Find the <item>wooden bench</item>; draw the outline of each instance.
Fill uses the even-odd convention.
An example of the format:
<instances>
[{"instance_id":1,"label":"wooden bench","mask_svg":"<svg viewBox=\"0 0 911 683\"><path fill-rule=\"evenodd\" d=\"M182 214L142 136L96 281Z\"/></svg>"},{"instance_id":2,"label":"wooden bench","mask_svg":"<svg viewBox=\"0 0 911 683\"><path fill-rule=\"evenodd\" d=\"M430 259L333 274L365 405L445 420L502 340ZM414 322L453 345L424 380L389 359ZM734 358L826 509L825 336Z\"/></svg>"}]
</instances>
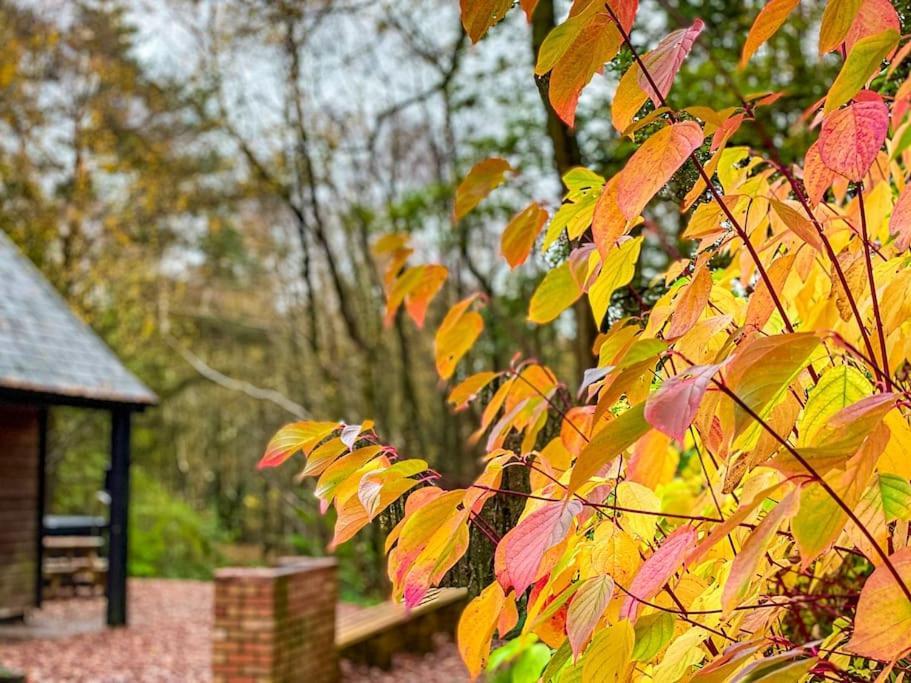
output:
<instances>
[{"instance_id":1,"label":"wooden bench","mask_svg":"<svg viewBox=\"0 0 911 683\"><path fill-rule=\"evenodd\" d=\"M391 667L393 654L397 652L430 652L434 647L433 636L440 632L454 633L462 609L467 600L467 590L463 588L444 588L431 592L415 609L407 610L403 604L390 601L362 609L350 615L338 616L336 624L336 646L339 657L359 663L386 668Z\"/></svg>"}]
</instances>

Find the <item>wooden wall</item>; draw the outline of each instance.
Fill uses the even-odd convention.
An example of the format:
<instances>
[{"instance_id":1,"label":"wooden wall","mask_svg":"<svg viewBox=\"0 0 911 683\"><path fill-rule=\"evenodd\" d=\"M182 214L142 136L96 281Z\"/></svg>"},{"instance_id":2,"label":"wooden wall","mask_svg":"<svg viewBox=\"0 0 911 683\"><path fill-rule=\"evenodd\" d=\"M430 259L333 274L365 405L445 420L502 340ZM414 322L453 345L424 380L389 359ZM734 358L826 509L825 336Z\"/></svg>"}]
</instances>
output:
<instances>
[{"instance_id":1,"label":"wooden wall","mask_svg":"<svg viewBox=\"0 0 911 683\"><path fill-rule=\"evenodd\" d=\"M39 481L39 411L35 408L0 405L0 619L22 615L36 601L37 526Z\"/></svg>"}]
</instances>

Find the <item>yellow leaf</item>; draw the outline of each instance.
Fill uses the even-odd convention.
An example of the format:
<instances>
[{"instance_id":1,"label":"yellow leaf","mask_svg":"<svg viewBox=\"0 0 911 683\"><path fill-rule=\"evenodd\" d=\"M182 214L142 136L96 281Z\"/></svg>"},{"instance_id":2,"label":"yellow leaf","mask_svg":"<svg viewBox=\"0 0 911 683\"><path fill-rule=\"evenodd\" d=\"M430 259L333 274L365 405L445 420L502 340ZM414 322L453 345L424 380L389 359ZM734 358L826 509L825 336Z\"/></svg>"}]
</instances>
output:
<instances>
[{"instance_id":1,"label":"yellow leaf","mask_svg":"<svg viewBox=\"0 0 911 683\"><path fill-rule=\"evenodd\" d=\"M535 291L530 302L528 317L529 321L540 324L548 323L555 319L581 296L582 291L577 281L573 276L567 261L547 273Z\"/></svg>"},{"instance_id":2,"label":"yellow leaf","mask_svg":"<svg viewBox=\"0 0 911 683\"><path fill-rule=\"evenodd\" d=\"M466 606L460 618L457 630L457 641L460 654L472 679L476 678L485 668L490 649L491 640L505 602L505 596L498 582L494 581Z\"/></svg>"},{"instance_id":3,"label":"yellow leaf","mask_svg":"<svg viewBox=\"0 0 911 683\"><path fill-rule=\"evenodd\" d=\"M323 439L339 427L339 422L327 422L301 421L286 425L279 430L268 443L266 451L258 465L259 469L278 466L287 460L297 452L301 451L306 455Z\"/></svg>"},{"instance_id":4,"label":"yellow leaf","mask_svg":"<svg viewBox=\"0 0 911 683\"><path fill-rule=\"evenodd\" d=\"M627 680L628 670L630 666L635 637L634 628L628 620L623 620L598 632L584 655L582 673L582 683L620 683Z\"/></svg>"},{"instance_id":5,"label":"yellow leaf","mask_svg":"<svg viewBox=\"0 0 911 683\"><path fill-rule=\"evenodd\" d=\"M436 333L434 343L436 368L442 380L451 377L459 361L471 348L483 330L484 326L483 319L479 313L469 309L476 297L473 295L454 305L446 315Z\"/></svg>"},{"instance_id":6,"label":"yellow leaf","mask_svg":"<svg viewBox=\"0 0 911 683\"><path fill-rule=\"evenodd\" d=\"M600 273L589 291L589 302L596 323L600 324L606 314L610 304L613 293L618 289L627 285L633 278L643 238L639 236L625 241L617 248L613 249L602 263Z\"/></svg>"}]
</instances>

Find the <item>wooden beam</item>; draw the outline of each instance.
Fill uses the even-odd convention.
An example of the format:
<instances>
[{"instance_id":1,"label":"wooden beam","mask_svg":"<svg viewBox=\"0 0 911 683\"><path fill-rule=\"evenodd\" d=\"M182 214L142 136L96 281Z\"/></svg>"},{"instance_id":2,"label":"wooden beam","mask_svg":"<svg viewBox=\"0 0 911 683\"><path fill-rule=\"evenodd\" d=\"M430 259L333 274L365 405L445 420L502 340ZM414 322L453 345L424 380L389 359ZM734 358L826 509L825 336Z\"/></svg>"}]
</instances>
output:
<instances>
[{"instance_id":1,"label":"wooden beam","mask_svg":"<svg viewBox=\"0 0 911 683\"><path fill-rule=\"evenodd\" d=\"M130 452L130 411L124 408L112 409L111 455L109 485L109 492L111 496L109 526L109 550L107 584L107 622L110 627L125 626L127 622L127 560L128 544L127 540L128 520Z\"/></svg>"},{"instance_id":2,"label":"wooden beam","mask_svg":"<svg viewBox=\"0 0 911 683\"><path fill-rule=\"evenodd\" d=\"M35 605L40 608L43 598L43 537L46 496L46 475L48 432L48 422L49 412L46 407L41 407L38 414L38 427L39 431L38 450L37 494L36 509L37 518L36 535L36 562Z\"/></svg>"}]
</instances>

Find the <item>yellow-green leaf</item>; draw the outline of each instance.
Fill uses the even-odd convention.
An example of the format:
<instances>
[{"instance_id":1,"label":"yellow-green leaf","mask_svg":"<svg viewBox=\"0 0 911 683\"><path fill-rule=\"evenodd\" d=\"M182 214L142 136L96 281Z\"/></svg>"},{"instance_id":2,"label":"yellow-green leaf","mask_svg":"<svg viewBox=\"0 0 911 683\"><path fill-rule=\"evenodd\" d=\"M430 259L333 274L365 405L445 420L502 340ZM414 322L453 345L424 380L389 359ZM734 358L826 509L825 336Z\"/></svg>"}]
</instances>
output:
<instances>
[{"instance_id":1,"label":"yellow-green leaf","mask_svg":"<svg viewBox=\"0 0 911 683\"><path fill-rule=\"evenodd\" d=\"M551 322L576 301L583 294L579 284L573 276L568 262L565 262L547 273L535 291L530 302L528 317L529 321L540 324Z\"/></svg>"},{"instance_id":2,"label":"yellow-green leaf","mask_svg":"<svg viewBox=\"0 0 911 683\"><path fill-rule=\"evenodd\" d=\"M890 54L897 44L900 36L894 29L888 29L880 33L862 38L853 45L835 81L828 92L823 110L827 114L851 100L864 86L869 79L880 70L883 60Z\"/></svg>"}]
</instances>

